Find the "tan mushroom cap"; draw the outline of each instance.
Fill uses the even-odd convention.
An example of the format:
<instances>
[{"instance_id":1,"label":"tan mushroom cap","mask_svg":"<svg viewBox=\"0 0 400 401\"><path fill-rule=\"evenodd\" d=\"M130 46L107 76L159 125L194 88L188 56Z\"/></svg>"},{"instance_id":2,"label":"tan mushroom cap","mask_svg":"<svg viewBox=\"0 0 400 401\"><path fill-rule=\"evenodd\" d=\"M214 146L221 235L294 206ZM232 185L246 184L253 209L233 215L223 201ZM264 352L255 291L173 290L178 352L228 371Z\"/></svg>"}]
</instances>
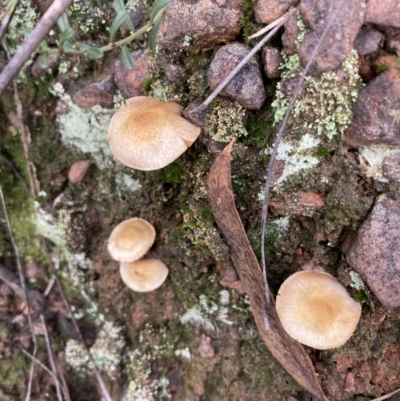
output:
<instances>
[{"instance_id":1,"label":"tan mushroom cap","mask_svg":"<svg viewBox=\"0 0 400 401\"><path fill-rule=\"evenodd\" d=\"M150 223L143 219L135 217L124 221L117 225L113 230L109 238L107 247L108 251L114 260L121 262L128 262L137 260L146 254L153 244L156 236L155 229Z\"/></svg>"},{"instance_id":2,"label":"tan mushroom cap","mask_svg":"<svg viewBox=\"0 0 400 401\"><path fill-rule=\"evenodd\" d=\"M181 116L182 106L172 102L162 102L150 97L139 96L128 99L125 104L115 113L111 120L108 132L109 146L114 156L124 164L132 168L146 171L160 169L171 163L189 148L201 132L200 128L195 126Z\"/></svg>"},{"instance_id":3,"label":"tan mushroom cap","mask_svg":"<svg viewBox=\"0 0 400 401\"><path fill-rule=\"evenodd\" d=\"M150 292L160 287L166 279L169 271L165 264L158 260L148 258L144 258L134 262L121 263L120 268L120 274L122 279L127 286L134 291L139 292Z\"/></svg>"},{"instance_id":4,"label":"tan mushroom cap","mask_svg":"<svg viewBox=\"0 0 400 401\"><path fill-rule=\"evenodd\" d=\"M317 349L326 349L339 347L345 343L353 333L358 323L361 313L361 305L351 298L342 284L328 273L308 271L302 271L294 274L284 281L279 290L276 302L276 309L283 327L290 336L301 343Z\"/></svg>"}]
</instances>

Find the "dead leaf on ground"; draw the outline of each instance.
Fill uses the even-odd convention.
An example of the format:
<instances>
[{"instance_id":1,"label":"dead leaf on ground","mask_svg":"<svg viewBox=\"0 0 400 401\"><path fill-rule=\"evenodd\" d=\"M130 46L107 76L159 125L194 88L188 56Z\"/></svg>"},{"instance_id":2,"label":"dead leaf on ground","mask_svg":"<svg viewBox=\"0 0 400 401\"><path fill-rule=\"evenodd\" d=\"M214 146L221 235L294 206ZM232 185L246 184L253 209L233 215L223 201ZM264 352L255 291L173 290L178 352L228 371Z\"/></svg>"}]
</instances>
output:
<instances>
[{"instance_id":1,"label":"dead leaf on ground","mask_svg":"<svg viewBox=\"0 0 400 401\"><path fill-rule=\"evenodd\" d=\"M250 300L252 313L261 336L268 348L275 357L284 367L291 376L306 390L321 401L329 401L323 392L318 381L312 362L300 344L289 336L284 330L276 313L275 304L272 298L270 306L266 311L270 326L268 332L264 326L263 311L263 305L264 283L261 269L250 245L236 208L231 185L231 150L234 142L231 142L217 158L210 170L207 182L208 197L213 214L220 230L229 246L232 259L245 289Z\"/></svg>"}]
</instances>

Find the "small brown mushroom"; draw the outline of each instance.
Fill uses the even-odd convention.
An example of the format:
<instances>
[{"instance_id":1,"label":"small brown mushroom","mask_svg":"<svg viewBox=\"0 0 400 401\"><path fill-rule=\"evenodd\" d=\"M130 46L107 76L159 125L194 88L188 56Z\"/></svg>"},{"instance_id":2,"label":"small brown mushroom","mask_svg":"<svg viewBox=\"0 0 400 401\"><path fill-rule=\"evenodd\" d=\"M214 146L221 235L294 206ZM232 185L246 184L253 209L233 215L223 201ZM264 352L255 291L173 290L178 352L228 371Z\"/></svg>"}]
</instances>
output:
<instances>
[{"instance_id":1,"label":"small brown mushroom","mask_svg":"<svg viewBox=\"0 0 400 401\"><path fill-rule=\"evenodd\" d=\"M128 262L137 260L145 255L154 242L156 234L154 228L150 223L143 219L135 217L124 221L117 225L113 230L108 240L108 251L114 260L121 262Z\"/></svg>"},{"instance_id":2,"label":"small brown mushroom","mask_svg":"<svg viewBox=\"0 0 400 401\"><path fill-rule=\"evenodd\" d=\"M361 315L361 305L351 298L342 284L328 273L311 271L302 271L294 274L285 280L279 290L276 302L276 309L280 320L284 329L291 337L304 344L317 349L326 349L339 347L345 343L354 332Z\"/></svg>"},{"instance_id":3,"label":"small brown mushroom","mask_svg":"<svg viewBox=\"0 0 400 401\"><path fill-rule=\"evenodd\" d=\"M123 281L131 290L138 292L150 292L160 287L166 279L169 271L165 264L158 260L145 257L143 259L133 262L129 262L121 263L120 268L120 274Z\"/></svg>"},{"instance_id":4,"label":"small brown mushroom","mask_svg":"<svg viewBox=\"0 0 400 401\"><path fill-rule=\"evenodd\" d=\"M173 102L162 102L150 97L139 96L128 99L125 105L120 108L111 119L108 132L109 146L114 156L124 164L132 168L146 171L160 169L171 163L189 148L197 138L201 130L192 124L181 116L182 106Z\"/></svg>"}]
</instances>

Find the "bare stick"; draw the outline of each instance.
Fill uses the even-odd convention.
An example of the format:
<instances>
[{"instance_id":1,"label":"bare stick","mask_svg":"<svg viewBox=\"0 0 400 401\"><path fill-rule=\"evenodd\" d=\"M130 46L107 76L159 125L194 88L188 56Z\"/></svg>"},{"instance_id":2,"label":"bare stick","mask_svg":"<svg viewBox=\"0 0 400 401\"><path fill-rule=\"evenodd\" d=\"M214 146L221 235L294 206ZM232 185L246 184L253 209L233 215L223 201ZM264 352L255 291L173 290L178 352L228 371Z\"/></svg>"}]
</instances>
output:
<instances>
[{"instance_id":1,"label":"bare stick","mask_svg":"<svg viewBox=\"0 0 400 401\"><path fill-rule=\"evenodd\" d=\"M54 0L54 1L39 21L26 40L22 43L17 52L7 65L4 68L0 76L0 96L2 95L14 77L15 77L43 39L47 36L50 31L55 24L57 20L72 2L72 0Z\"/></svg>"},{"instance_id":2,"label":"bare stick","mask_svg":"<svg viewBox=\"0 0 400 401\"><path fill-rule=\"evenodd\" d=\"M52 350L48 333L47 326L42 313L40 316L43 325L46 344L50 365L54 374L54 376L57 376L57 372L55 364ZM61 393L60 386L58 379L55 382L57 397L59 401L63 401Z\"/></svg>"},{"instance_id":3,"label":"bare stick","mask_svg":"<svg viewBox=\"0 0 400 401\"><path fill-rule=\"evenodd\" d=\"M293 8L283 16L279 18L280 22L275 21L263 29L267 30L272 29L272 31L259 42L246 56L230 73L223 81L202 104L198 107L192 110L191 112L198 112L203 110L213 101L224 88L248 62L261 48L279 29L289 17L297 8Z\"/></svg>"},{"instance_id":4,"label":"bare stick","mask_svg":"<svg viewBox=\"0 0 400 401\"><path fill-rule=\"evenodd\" d=\"M27 292L26 288L25 281L22 270L22 267L19 254L19 250L13 236L10 222L6 207L5 201L2 188L0 184L0 196L6 222L10 238L14 251L18 268L20 283L24 293L26 299L26 303L28 311L27 314L34 346L33 352L33 356L36 356L37 348L37 343L32 322L31 310L28 292ZM29 401L30 397L33 375L34 365L35 363L33 359L30 370L29 379L25 401Z\"/></svg>"},{"instance_id":5,"label":"bare stick","mask_svg":"<svg viewBox=\"0 0 400 401\"><path fill-rule=\"evenodd\" d=\"M272 172L279 144L283 135L284 130L287 124L292 108L304 82L307 74L316 56L321 45L329 30L343 6L346 0L342 0L337 7L334 13L325 28L315 47L295 89L282 122L279 129L271 155L268 167L268 172L264 190L264 198L262 210L262 225L261 244L262 266L263 274L264 278L266 306L269 307L269 291L266 270L265 245L266 227L268 213L268 208L269 192Z\"/></svg>"}]
</instances>

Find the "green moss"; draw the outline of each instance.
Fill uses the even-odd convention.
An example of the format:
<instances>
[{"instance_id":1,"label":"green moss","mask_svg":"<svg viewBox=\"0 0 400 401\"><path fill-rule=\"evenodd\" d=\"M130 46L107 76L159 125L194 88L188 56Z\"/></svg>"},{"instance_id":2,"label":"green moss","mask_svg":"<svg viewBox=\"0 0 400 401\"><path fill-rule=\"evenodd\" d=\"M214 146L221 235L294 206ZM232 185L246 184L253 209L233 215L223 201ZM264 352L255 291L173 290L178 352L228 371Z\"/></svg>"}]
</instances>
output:
<instances>
[{"instance_id":1,"label":"green moss","mask_svg":"<svg viewBox=\"0 0 400 401\"><path fill-rule=\"evenodd\" d=\"M152 85L155 80L155 78L151 77L146 77L143 83L142 90L145 94L146 93L150 92Z\"/></svg>"},{"instance_id":2,"label":"green moss","mask_svg":"<svg viewBox=\"0 0 400 401\"><path fill-rule=\"evenodd\" d=\"M184 182L182 168L179 160L177 160L160 170L159 171L160 180L166 183L174 183L181 184Z\"/></svg>"},{"instance_id":3,"label":"green moss","mask_svg":"<svg viewBox=\"0 0 400 401\"><path fill-rule=\"evenodd\" d=\"M22 395L25 390L24 382L21 378L21 372L28 372L31 362L18 348L13 348L11 357L7 359L0 359L0 387L8 394Z\"/></svg>"},{"instance_id":4,"label":"green moss","mask_svg":"<svg viewBox=\"0 0 400 401\"><path fill-rule=\"evenodd\" d=\"M244 137L244 143L250 145L255 146L259 149L264 149L268 144L271 138L271 136L276 130L273 124L274 120L273 110L268 104L260 110L251 114L247 120L246 127L249 134L245 139Z\"/></svg>"},{"instance_id":5,"label":"green moss","mask_svg":"<svg viewBox=\"0 0 400 401\"><path fill-rule=\"evenodd\" d=\"M323 146L321 146L315 149L314 156L319 159L323 159L330 155L330 153L331 151L327 148Z\"/></svg>"},{"instance_id":6,"label":"green moss","mask_svg":"<svg viewBox=\"0 0 400 401\"><path fill-rule=\"evenodd\" d=\"M378 75L382 74L388 70L389 68L389 66L383 63L379 64L376 68L375 71Z\"/></svg>"}]
</instances>

